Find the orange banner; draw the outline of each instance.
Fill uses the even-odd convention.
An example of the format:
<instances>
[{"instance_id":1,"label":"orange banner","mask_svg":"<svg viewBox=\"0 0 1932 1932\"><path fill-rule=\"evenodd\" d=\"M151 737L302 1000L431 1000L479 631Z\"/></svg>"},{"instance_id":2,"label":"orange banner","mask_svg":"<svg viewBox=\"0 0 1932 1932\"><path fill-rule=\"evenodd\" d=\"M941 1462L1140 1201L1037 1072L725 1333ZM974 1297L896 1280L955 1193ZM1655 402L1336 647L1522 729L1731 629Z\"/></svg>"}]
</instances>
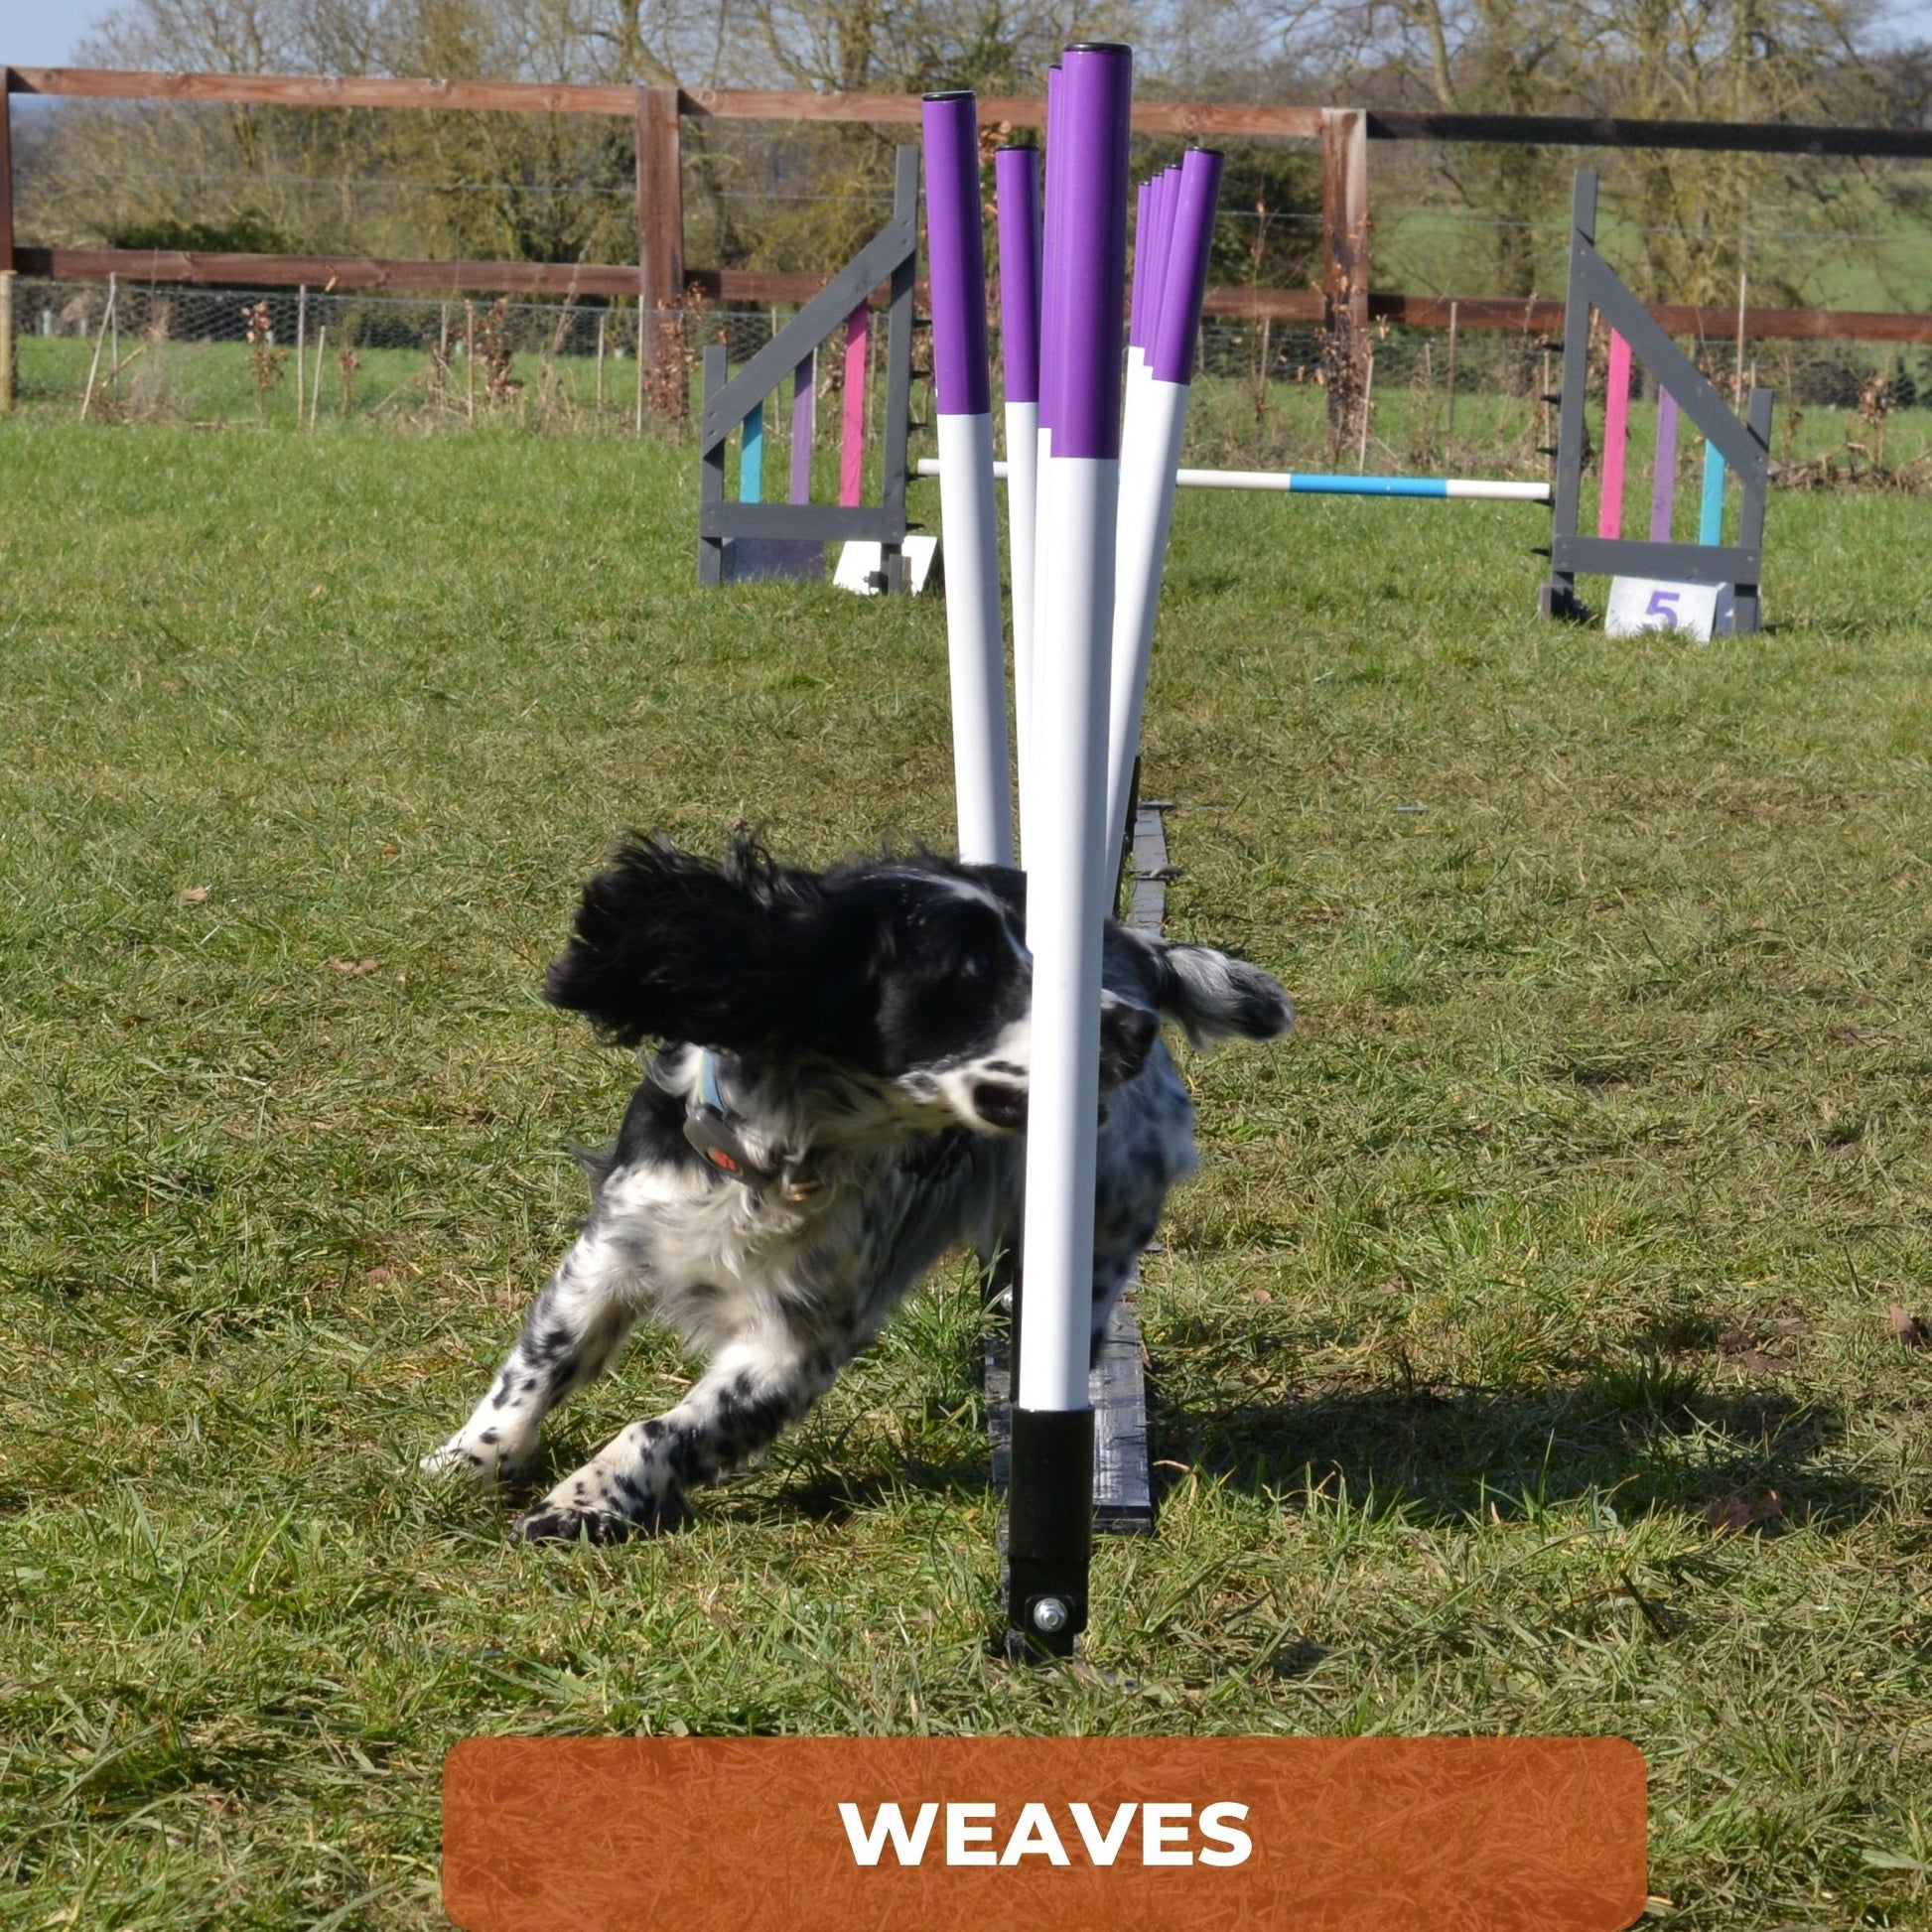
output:
<instances>
[{"instance_id":1,"label":"orange banner","mask_svg":"<svg viewBox=\"0 0 1932 1932\"><path fill-rule=\"evenodd\" d=\"M669 1925L751 1932L919 1932L964 1926L1007 1932L1268 1929L1272 1932L1619 1932L1642 1913L1646 1891L1645 1766L1636 1748L1620 1739L978 1738L470 1739L445 1764L444 1899L465 1932L656 1932Z\"/></svg>"}]
</instances>

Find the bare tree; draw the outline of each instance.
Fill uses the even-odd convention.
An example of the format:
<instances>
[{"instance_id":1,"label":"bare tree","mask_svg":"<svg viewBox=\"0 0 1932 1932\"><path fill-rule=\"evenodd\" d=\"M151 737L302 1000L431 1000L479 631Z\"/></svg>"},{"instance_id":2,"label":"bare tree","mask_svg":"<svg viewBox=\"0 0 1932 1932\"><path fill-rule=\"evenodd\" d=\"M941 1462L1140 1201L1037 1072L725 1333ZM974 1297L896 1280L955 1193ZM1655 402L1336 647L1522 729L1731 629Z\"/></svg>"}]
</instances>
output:
<instances>
[{"instance_id":1,"label":"bare tree","mask_svg":"<svg viewBox=\"0 0 1932 1932\"><path fill-rule=\"evenodd\" d=\"M1218 38L1238 40L1244 24L1261 54L1331 99L1468 112L1600 114L1695 119L1892 120L1924 109L1911 77L1932 64L1882 51L1875 0L1215 0ZM1873 225L1860 218L1912 192L1902 172L1774 158L1648 150L1595 156L1605 180L1609 238L1646 294L1701 302L1735 299L1740 272L1774 300L1795 296L1826 235ZM1571 156L1525 145L1454 144L1432 153L1378 151L1378 263L1423 286L1526 297L1558 283ZM1449 225L1417 223L1420 245L1393 238L1401 210L1424 212L1447 202L1457 217Z\"/></svg>"},{"instance_id":2,"label":"bare tree","mask_svg":"<svg viewBox=\"0 0 1932 1932\"><path fill-rule=\"evenodd\" d=\"M1932 51L1880 46L1874 0L1202 0L1164 9L1144 0L129 0L81 47L81 60L111 66L900 90L969 83L989 92L1036 91L1052 54L1071 37L1123 37L1137 46L1140 87L1227 98L1430 105L1449 110L1925 122L1932 93ZM635 248L631 129L621 118L367 112L68 102L23 171L24 224L49 241L622 260ZM1827 238L1875 227L1922 190L1908 171L1754 157L1636 151L1605 157L1609 240L1648 295L1729 300L1741 278L1773 301L1802 294ZM780 129L697 118L684 126L693 252L722 265L819 267L849 251L884 215L897 129L805 125ZM1529 146L1377 150L1377 274L1436 289L1526 295L1558 286L1569 158ZM1256 149L1229 205L1273 239L1266 278L1303 272L1290 212L1308 194L1295 153ZM1251 273L1245 229L1227 274ZM1404 210L1455 216L1404 228Z\"/></svg>"},{"instance_id":3,"label":"bare tree","mask_svg":"<svg viewBox=\"0 0 1932 1932\"><path fill-rule=\"evenodd\" d=\"M138 104L64 103L23 194L28 220L51 240L91 239L209 247L274 248L348 225L367 228L373 213L363 198L314 194L313 184L351 184L365 172L366 118L331 111ZM236 71L372 71L381 31L380 0L142 0L110 16L76 51L81 65Z\"/></svg>"}]
</instances>

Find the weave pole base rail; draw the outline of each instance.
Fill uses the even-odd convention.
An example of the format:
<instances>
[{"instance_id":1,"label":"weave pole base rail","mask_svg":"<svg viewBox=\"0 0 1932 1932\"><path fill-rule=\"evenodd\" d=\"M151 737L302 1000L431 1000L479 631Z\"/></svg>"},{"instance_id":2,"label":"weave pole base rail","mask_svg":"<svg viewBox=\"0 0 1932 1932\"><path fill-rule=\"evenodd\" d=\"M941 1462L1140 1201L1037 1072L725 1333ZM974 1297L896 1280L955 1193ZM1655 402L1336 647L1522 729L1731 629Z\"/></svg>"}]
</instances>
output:
<instances>
[{"instance_id":1,"label":"weave pole base rail","mask_svg":"<svg viewBox=\"0 0 1932 1932\"><path fill-rule=\"evenodd\" d=\"M1098 1362L1089 1375L1089 1394L1094 1412L1094 1530L1103 1535L1147 1535L1156 1529L1147 1403L1136 1284L1130 1282L1114 1309ZM1011 1470L1011 1429L1010 1330L1004 1323L986 1336L984 1387L988 1407L991 1476L996 1493L1007 1494Z\"/></svg>"},{"instance_id":2,"label":"weave pole base rail","mask_svg":"<svg viewBox=\"0 0 1932 1932\"><path fill-rule=\"evenodd\" d=\"M1148 1535L1156 1528L1146 1382L1138 1308L1138 1280L1131 1278L1112 1313L1098 1359L1089 1376L1089 1396L1094 1412L1094 1530L1099 1535ZM1170 870L1163 815L1170 807L1164 800L1141 803L1136 813L1130 881L1132 889L1126 924L1154 933L1161 931ZM990 1326L985 1339L983 1373L987 1409L992 1483L997 1493L1006 1495L1011 1474L1011 1326L1003 1322Z\"/></svg>"}]
</instances>

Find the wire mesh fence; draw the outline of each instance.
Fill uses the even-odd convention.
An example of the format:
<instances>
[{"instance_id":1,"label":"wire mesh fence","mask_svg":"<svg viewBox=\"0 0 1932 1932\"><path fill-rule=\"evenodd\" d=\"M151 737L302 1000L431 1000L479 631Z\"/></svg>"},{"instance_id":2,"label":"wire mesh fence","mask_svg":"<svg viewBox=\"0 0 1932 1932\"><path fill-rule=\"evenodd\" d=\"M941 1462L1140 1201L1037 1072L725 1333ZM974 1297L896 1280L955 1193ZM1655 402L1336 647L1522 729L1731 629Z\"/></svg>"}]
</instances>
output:
<instances>
[{"instance_id":1,"label":"wire mesh fence","mask_svg":"<svg viewBox=\"0 0 1932 1932\"><path fill-rule=\"evenodd\" d=\"M1317 326L1204 322L1189 436L1200 461L1266 468L1343 467L1389 474L1545 476L1554 435L1562 344L1535 330L1439 330L1377 325L1371 332L1366 438L1339 450L1328 433L1321 380L1323 334ZM1778 396L1772 444L1781 480L1797 484L1867 480L1932 484L1932 348L1877 344L1745 338L1684 343L1699 369L1741 411L1751 385L1767 384ZM1591 354L1591 399L1600 410L1607 367L1607 336L1599 327ZM1654 420L1655 386L1647 380L1633 400L1632 433L1642 438Z\"/></svg>"},{"instance_id":2,"label":"wire mesh fence","mask_svg":"<svg viewBox=\"0 0 1932 1932\"><path fill-rule=\"evenodd\" d=\"M704 345L722 342L737 366L771 340L792 310L691 306L654 322L671 348L669 367L639 365L637 305L604 300L444 299L323 289L252 291L21 279L14 304L19 394L28 411L84 413L90 420L323 424L360 418L423 427L508 421L547 432L662 432L696 401L691 380ZM1324 334L1312 325L1208 319L1202 326L1187 460L1203 465L1302 470L1337 467L1392 474L1545 476L1560 345L1534 331L1375 328L1366 436L1339 448L1330 433L1322 376ZM1774 448L1785 481L1932 483L1932 349L1869 344L1744 339L1687 345L1708 375L1727 392L1762 381L1779 395ZM922 325L914 336L914 442L931 421L929 337ZM846 374L842 353L818 357L819 395L838 394ZM875 331L869 385L883 383L883 331ZM787 427L770 421L766 443L781 449Z\"/></svg>"}]
</instances>

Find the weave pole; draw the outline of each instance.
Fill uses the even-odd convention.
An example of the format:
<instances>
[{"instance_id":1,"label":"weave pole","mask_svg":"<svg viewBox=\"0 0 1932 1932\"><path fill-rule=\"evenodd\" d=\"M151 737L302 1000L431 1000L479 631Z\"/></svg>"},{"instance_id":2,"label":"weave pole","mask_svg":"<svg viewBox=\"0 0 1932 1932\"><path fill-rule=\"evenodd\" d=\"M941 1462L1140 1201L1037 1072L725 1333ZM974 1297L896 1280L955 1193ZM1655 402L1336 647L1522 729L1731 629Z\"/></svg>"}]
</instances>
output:
<instances>
[{"instance_id":1,"label":"weave pole","mask_svg":"<svg viewBox=\"0 0 1932 1932\"><path fill-rule=\"evenodd\" d=\"M1004 653L976 102L972 91L926 94L922 105L942 538L947 564L946 612L949 645L959 855L970 863L1011 864L1014 856L1010 763L1006 721Z\"/></svg>"},{"instance_id":2,"label":"weave pole","mask_svg":"<svg viewBox=\"0 0 1932 1932\"><path fill-rule=\"evenodd\" d=\"M1031 621L1035 644L1024 706L1029 716L1029 748L1038 743L1038 690L1041 673L1039 641L1047 611L1054 557L1044 538L1054 519L1048 495L1056 480L1049 461L1051 434L1062 375L1057 363L1058 333L1049 331L1047 319L1057 313L1064 281L1064 256L1059 229L1063 219L1065 196L1054 192L1054 168L1067 166L1061 130L1065 97L1062 64L1056 61L1048 69L1046 79L1046 145L1041 218L1042 250L1039 302L1037 432L1035 442L1035 511ZM1026 860L1026 842L1036 819L1032 793L1037 762L1032 756L1021 770L1021 850Z\"/></svg>"},{"instance_id":3,"label":"weave pole","mask_svg":"<svg viewBox=\"0 0 1932 1932\"><path fill-rule=\"evenodd\" d=\"M1123 483L1142 462L1141 444L1148 411L1147 389L1153 378L1154 341L1161 313L1179 173L1178 167L1170 167L1145 185L1136 223L1123 419L1122 454Z\"/></svg>"},{"instance_id":4,"label":"weave pole","mask_svg":"<svg viewBox=\"0 0 1932 1932\"><path fill-rule=\"evenodd\" d=\"M1149 330L1148 364L1152 366L1154 333L1158 328L1172 256L1172 243L1178 207L1182 166L1176 163L1162 172L1152 184L1151 213L1153 224L1150 259L1153 276L1149 291L1148 326Z\"/></svg>"},{"instance_id":5,"label":"weave pole","mask_svg":"<svg viewBox=\"0 0 1932 1932\"><path fill-rule=\"evenodd\" d=\"M1038 150L1031 147L1002 147L995 154L1004 377L1008 538L1012 627L1016 754L1021 797L1027 794L1032 750L1033 628L1039 411L1040 190Z\"/></svg>"},{"instance_id":6,"label":"weave pole","mask_svg":"<svg viewBox=\"0 0 1932 1932\"><path fill-rule=\"evenodd\" d=\"M1157 196L1160 183L1159 177L1137 188L1132 266L1130 272L1121 442L1123 503L1132 492L1132 480L1138 471L1144 423L1146 386L1151 376L1151 347L1148 311L1158 300L1156 289L1160 270L1155 241Z\"/></svg>"},{"instance_id":7,"label":"weave pole","mask_svg":"<svg viewBox=\"0 0 1932 1932\"><path fill-rule=\"evenodd\" d=\"M1040 557L1051 560L1035 624L1035 747L1028 824L1029 940L1034 956L1033 1041L1008 1537L1008 1643L1023 1650L1067 1656L1086 1621L1092 1529L1094 1421L1089 1397L1103 922L1113 879L1106 839L1106 748L1119 474L1131 55L1126 47L1088 43L1065 50L1059 131L1050 131L1047 180L1048 293L1041 326L1049 446L1041 480Z\"/></svg>"},{"instance_id":8,"label":"weave pole","mask_svg":"<svg viewBox=\"0 0 1932 1932\"><path fill-rule=\"evenodd\" d=\"M1158 240L1165 254L1152 279L1158 313L1148 328L1150 351L1141 388L1139 431L1131 452L1124 450L1116 547L1117 588L1112 629L1109 721L1107 849L1117 852L1126 836L1129 804L1190 391L1190 379L1224 158L1214 151L1192 150L1184 156L1171 199L1173 213Z\"/></svg>"}]
</instances>

